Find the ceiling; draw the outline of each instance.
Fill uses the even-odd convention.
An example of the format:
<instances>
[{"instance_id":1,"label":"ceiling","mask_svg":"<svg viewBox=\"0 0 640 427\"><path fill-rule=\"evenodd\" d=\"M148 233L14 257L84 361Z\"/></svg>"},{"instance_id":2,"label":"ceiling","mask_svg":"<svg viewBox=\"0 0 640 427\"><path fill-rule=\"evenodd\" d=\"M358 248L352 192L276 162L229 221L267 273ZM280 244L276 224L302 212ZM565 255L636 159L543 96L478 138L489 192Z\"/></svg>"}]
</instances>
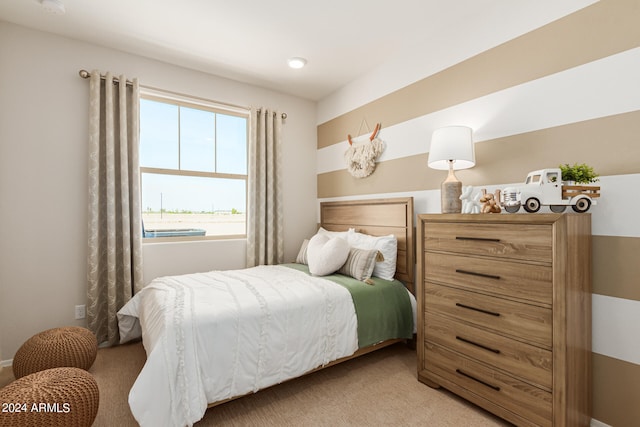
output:
<instances>
[{"instance_id":1,"label":"ceiling","mask_svg":"<svg viewBox=\"0 0 640 427\"><path fill-rule=\"evenodd\" d=\"M443 42L456 46L455 40L474 38L480 32L491 32L501 19L512 33L520 34L531 30L527 15L535 8L548 22L587 4L594 0L540 0L523 2L510 0L325 0L319 1L295 0L61 0L66 8L65 15L54 15L45 11L38 0L1 0L0 5L0 19L28 27L167 62L313 100L320 100L385 63L406 56L418 54L427 58L442 50ZM308 59L308 66L298 70L289 69L285 61L294 55Z\"/></svg>"}]
</instances>

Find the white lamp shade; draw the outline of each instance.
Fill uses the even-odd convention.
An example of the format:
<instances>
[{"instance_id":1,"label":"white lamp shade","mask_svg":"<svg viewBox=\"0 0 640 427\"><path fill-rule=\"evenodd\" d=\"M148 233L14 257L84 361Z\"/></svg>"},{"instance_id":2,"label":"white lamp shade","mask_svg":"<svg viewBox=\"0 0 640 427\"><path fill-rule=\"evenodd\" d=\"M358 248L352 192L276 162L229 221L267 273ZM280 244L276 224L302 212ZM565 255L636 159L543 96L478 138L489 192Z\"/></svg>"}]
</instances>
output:
<instances>
[{"instance_id":1,"label":"white lamp shade","mask_svg":"<svg viewBox=\"0 0 640 427\"><path fill-rule=\"evenodd\" d=\"M428 166L433 169L444 170L449 170L449 161L453 159L453 169L457 170L470 168L475 165L475 156L474 145L472 139L472 129L465 126L450 126L441 128L435 130L432 135L431 143L428 160Z\"/></svg>"}]
</instances>

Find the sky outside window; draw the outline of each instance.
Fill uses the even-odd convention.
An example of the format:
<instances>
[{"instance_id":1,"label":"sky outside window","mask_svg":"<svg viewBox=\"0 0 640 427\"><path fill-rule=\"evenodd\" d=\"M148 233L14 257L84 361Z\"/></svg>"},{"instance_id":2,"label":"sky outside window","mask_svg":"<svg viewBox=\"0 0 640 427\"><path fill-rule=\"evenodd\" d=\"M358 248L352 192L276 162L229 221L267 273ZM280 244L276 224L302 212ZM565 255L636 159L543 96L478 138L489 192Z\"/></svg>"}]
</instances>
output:
<instances>
[{"instance_id":1,"label":"sky outside window","mask_svg":"<svg viewBox=\"0 0 640 427\"><path fill-rule=\"evenodd\" d=\"M212 112L200 110L184 107L180 107L180 169L185 170L208 172L216 172L215 167L216 142L215 138L216 122L216 114Z\"/></svg>"},{"instance_id":2,"label":"sky outside window","mask_svg":"<svg viewBox=\"0 0 640 427\"><path fill-rule=\"evenodd\" d=\"M217 161L216 166L219 173L247 174L247 122L245 118L227 115L217 115Z\"/></svg>"},{"instance_id":3,"label":"sky outside window","mask_svg":"<svg viewBox=\"0 0 640 427\"><path fill-rule=\"evenodd\" d=\"M149 167L171 169L178 169L178 155L179 151L178 138L178 106L144 99L140 99L140 166Z\"/></svg>"},{"instance_id":4,"label":"sky outside window","mask_svg":"<svg viewBox=\"0 0 640 427\"><path fill-rule=\"evenodd\" d=\"M206 229L207 235L224 235L235 236L245 234L247 155L247 118L181 105L146 99L140 99L140 155L142 206L143 219L147 230L160 229L177 231L189 228Z\"/></svg>"}]
</instances>

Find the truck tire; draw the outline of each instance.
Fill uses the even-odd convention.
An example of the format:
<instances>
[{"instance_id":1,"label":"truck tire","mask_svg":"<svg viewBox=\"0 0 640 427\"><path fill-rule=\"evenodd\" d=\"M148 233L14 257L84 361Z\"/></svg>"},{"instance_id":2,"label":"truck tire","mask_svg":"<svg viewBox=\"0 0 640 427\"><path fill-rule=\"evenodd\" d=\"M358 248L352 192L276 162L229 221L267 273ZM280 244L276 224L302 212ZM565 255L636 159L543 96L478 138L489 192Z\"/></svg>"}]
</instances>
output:
<instances>
[{"instance_id":1,"label":"truck tire","mask_svg":"<svg viewBox=\"0 0 640 427\"><path fill-rule=\"evenodd\" d=\"M540 208L540 203L538 199L533 197L528 199L527 199L524 205L524 209L529 213L533 213L537 212Z\"/></svg>"},{"instance_id":2,"label":"truck tire","mask_svg":"<svg viewBox=\"0 0 640 427\"><path fill-rule=\"evenodd\" d=\"M566 209L566 205L550 205L550 210L555 213L561 213L565 211Z\"/></svg>"},{"instance_id":3,"label":"truck tire","mask_svg":"<svg viewBox=\"0 0 640 427\"><path fill-rule=\"evenodd\" d=\"M515 213L519 211L520 207L520 205L517 205L513 206L505 206L504 209L509 213Z\"/></svg>"},{"instance_id":4,"label":"truck tire","mask_svg":"<svg viewBox=\"0 0 640 427\"><path fill-rule=\"evenodd\" d=\"M577 201L575 205L572 206L572 208L575 212L580 213L584 213L588 211L591 205L591 201L586 198L582 198Z\"/></svg>"}]
</instances>

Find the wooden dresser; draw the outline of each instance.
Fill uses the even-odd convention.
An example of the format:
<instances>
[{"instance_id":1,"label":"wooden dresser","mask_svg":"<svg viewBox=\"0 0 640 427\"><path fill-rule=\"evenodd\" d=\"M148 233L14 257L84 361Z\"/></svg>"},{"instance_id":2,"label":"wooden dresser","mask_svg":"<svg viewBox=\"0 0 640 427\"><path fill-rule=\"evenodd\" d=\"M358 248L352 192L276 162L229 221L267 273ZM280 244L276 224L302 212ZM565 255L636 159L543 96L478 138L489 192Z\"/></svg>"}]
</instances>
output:
<instances>
[{"instance_id":1,"label":"wooden dresser","mask_svg":"<svg viewBox=\"0 0 640 427\"><path fill-rule=\"evenodd\" d=\"M418 267L417 271L418 325L418 380L430 386L443 387L517 425L530 426L589 426L591 418L591 214L418 214L417 232Z\"/></svg>"}]
</instances>

